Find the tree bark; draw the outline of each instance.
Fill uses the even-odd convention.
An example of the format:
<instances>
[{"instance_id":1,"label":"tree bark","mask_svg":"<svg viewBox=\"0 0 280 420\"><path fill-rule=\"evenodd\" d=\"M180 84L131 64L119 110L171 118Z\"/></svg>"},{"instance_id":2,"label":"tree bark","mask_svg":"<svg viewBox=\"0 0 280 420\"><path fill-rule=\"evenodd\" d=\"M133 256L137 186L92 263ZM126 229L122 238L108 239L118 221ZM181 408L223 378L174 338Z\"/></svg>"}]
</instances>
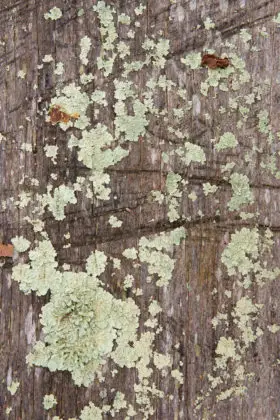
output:
<instances>
[{"instance_id":1,"label":"tree bark","mask_svg":"<svg viewBox=\"0 0 280 420\"><path fill-rule=\"evenodd\" d=\"M240 274L230 275L221 258L236 232L256 229L262 242L267 228L272 231L274 243L270 251L259 253L253 260L270 270L279 265L279 181L277 177L279 161L279 61L280 25L273 20L280 11L279 2L261 0L219 1L143 0L143 14L134 14L139 1L107 1L115 11L114 22L120 40L130 45L130 55L122 61L118 56L108 77L96 66L103 40L100 34L100 21L93 7L98 2L90 0L76 1L2 0L0 7L0 55L1 59L0 132L3 137L0 144L1 208L0 230L1 242L8 245L15 236L27 237L34 249L38 235L27 220L35 209L34 194L45 194L49 185L74 184L79 176L88 176L89 170L78 158L77 149L66 146L72 129L65 131L46 120L56 90L74 82L90 95L95 89L105 90L108 104L98 114L88 113L91 128L102 122L114 137L116 116L113 80L131 80L142 102L151 77L165 76L177 86L157 90L153 101L158 113L150 113L145 132L126 146L129 155L104 171L110 175L111 194L108 200L90 199L78 192L78 203L65 206L65 218L57 221L48 209L43 215L44 229L57 253L59 268L68 263L74 272L84 271L87 258L93 250L103 251L108 257L121 259L121 270L114 270L111 261L102 277L106 290L118 299L133 298L141 311L139 334L144 332L151 298L156 299L163 309L158 318L162 331L156 335L153 351L172 355L172 366L164 377L159 370L153 369L151 380L165 395L152 401L154 412L147 418L164 420L179 419L277 419L280 413L279 391L280 377L278 360L279 333L272 334L267 326L280 324L279 305L279 275L262 285L256 281L256 270L247 289L242 286ZM1 257L1 295L0 408L2 419L29 420L79 418L82 409L91 401L97 406L112 405L116 391L123 392L127 401L137 408L136 420L145 418L135 402L136 372L134 368L120 367L116 376L111 375L112 361L108 360L104 369L105 382L96 380L88 387L75 385L70 372L26 365L26 357L42 334L40 314L51 295L24 294L12 277L13 267L29 258L15 253L13 258ZM141 237L151 239L184 227L186 237L167 254L176 262L168 286L158 287L155 280L149 281L149 270L143 261L133 267L122 256L123 250L134 247L138 250ZM225 363L229 378L215 388L210 388L208 375L212 375L218 355L216 351L221 337L232 337L237 348L242 333L232 313L242 295L263 306L252 323L254 334L258 325L263 332L242 351L242 363L231 358ZM218 82L204 95L201 86L211 69L186 65L180 61L193 52L203 54L210 50L229 57L233 69L231 54L237 54L251 78L235 82L234 76ZM152 57L148 65L123 77L123 61L144 60L143 42L154 38L169 39L170 45L163 68L155 66ZM231 211L228 205L233 194L233 187L222 166L235 162L234 172L247 175L254 199ZM179 217L174 220L169 217L170 204L166 190L166 181L169 173L179 174L181 195L177 198ZM206 161L187 164L174 151L183 146L186 139L204 150ZM87 35L92 41L86 73L92 73L95 79L87 85L81 85L80 39ZM238 146L217 151L216 145L223 133L233 133L238 141ZM221 392L239 385L248 387L243 393L218 401ZM134 288L143 290L141 295L123 289L123 280L128 273L135 277ZM44 150L45 144L58 145L57 165L47 157ZM235 370L240 364L255 376L236 382ZM42 405L45 394L54 394L58 404L47 412ZM62 17L56 20L45 19L43 15L55 6L63 11ZM212 319L219 313L226 313L228 322L213 328ZM218 193L205 195L202 185L208 182L218 187ZM183 102L191 102L180 119L173 112ZM123 221L122 227L114 228L107 222L112 214ZM165 198L162 203L155 201L150 194L154 190L161 191ZM181 385L171 374L171 369L182 371L184 381ZM117 22L122 12L132 18L129 26ZM58 62L64 63L65 72L60 77L54 73ZM13 396L8 389L12 381L19 381L19 388ZM268 111L267 123L262 129L259 112ZM27 206L18 197L23 192L31 195ZM253 37L246 41L240 32L245 29ZM115 419L125 419L125 411L115 412ZM276 169L269 169L267 161L274 157ZM183 100L174 92L180 88L185 90ZM241 211L253 213L252 219L240 216ZM129 27L136 31L133 39L127 35ZM46 55L51 55L54 61L42 62ZM104 419L113 418L113 413L102 414ZM216 24L208 28L207 17ZM201 407L196 401L202 392ZM70 240L63 236L70 232Z\"/></svg>"}]
</instances>

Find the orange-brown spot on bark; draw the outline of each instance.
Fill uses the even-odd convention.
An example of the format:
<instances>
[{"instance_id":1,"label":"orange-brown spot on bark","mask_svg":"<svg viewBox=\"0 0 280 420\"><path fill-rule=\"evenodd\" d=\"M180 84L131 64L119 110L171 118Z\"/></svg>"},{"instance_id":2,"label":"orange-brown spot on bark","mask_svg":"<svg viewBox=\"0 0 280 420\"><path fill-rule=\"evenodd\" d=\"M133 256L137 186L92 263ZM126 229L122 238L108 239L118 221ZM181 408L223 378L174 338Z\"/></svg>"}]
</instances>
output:
<instances>
[{"instance_id":1,"label":"orange-brown spot on bark","mask_svg":"<svg viewBox=\"0 0 280 420\"><path fill-rule=\"evenodd\" d=\"M227 57L225 58L221 58L213 54L204 54L202 58L201 65L202 66L207 66L207 67L212 69L221 68L227 68L230 63L229 59Z\"/></svg>"},{"instance_id":2,"label":"orange-brown spot on bark","mask_svg":"<svg viewBox=\"0 0 280 420\"><path fill-rule=\"evenodd\" d=\"M78 119L80 115L77 113L69 114L63 110L61 106L59 105L55 105L51 107L49 111L50 120L53 125L58 123L60 122L67 123L69 122L71 118L76 119Z\"/></svg>"},{"instance_id":3,"label":"orange-brown spot on bark","mask_svg":"<svg viewBox=\"0 0 280 420\"><path fill-rule=\"evenodd\" d=\"M9 244L8 245L2 244L0 244L0 257L12 257L14 252L14 248L13 245Z\"/></svg>"}]
</instances>

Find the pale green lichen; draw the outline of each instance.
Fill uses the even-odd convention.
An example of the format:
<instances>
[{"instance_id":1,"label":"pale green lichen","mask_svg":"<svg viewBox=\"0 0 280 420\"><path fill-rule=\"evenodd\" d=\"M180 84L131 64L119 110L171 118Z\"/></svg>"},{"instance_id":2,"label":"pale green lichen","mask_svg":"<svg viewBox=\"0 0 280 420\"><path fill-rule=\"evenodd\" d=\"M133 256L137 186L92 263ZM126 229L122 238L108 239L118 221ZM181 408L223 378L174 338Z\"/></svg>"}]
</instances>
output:
<instances>
[{"instance_id":1,"label":"pale green lichen","mask_svg":"<svg viewBox=\"0 0 280 420\"><path fill-rule=\"evenodd\" d=\"M43 405L45 410L48 410L56 406L57 405L57 401L56 397L52 394L47 394L49 395L45 395L43 401Z\"/></svg>"},{"instance_id":2,"label":"pale green lichen","mask_svg":"<svg viewBox=\"0 0 280 420\"><path fill-rule=\"evenodd\" d=\"M155 300L153 300L150 304L148 309L150 314L154 317L160 313L161 311L162 313L162 309L158 302Z\"/></svg>"},{"instance_id":3,"label":"pale green lichen","mask_svg":"<svg viewBox=\"0 0 280 420\"><path fill-rule=\"evenodd\" d=\"M47 63L49 63L55 60L53 59L52 55L48 55L50 54L46 55L45 55L42 60L42 62Z\"/></svg>"},{"instance_id":4,"label":"pale green lichen","mask_svg":"<svg viewBox=\"0 0 280 420\"><path fill-rule=\"evenodd\" d=\"M25 252L30 246L31 242L22 236L17 236L13 238L12 237L11 241L16 251L20 253Z\"/></svg>"},{"instance_id":5,"label":"pale green lichen","mask_svg":"<svg viewBox=\"0 0 280 420\"><path fill-rule=\"evenodd\" d=\"M270 145L273 142L274 138L272 131L271 126L269 119L269 112L266 110L261 110L257 115L259 120L258 125L258 126L260 133L265 134L268 136L268 141Z\"/></svg>"},{"instance_id":6,"label":"pale green lichen","mask_svg":"<svg viewBox=\"0 0 280 420\"><path fill-rule=\"evenodd\" d=\"M62 62L58 62L56 65L56 67L54 71L54 75L55 74L59 76L63 74L64 72L64 64Z\"/></svg>"},{"instance_id":7,"label":"pale green lichen","mask_svg":"<svg viewBox=\"0 0 280 420\"><path fill-rule=\"evenodd\" d=\"M272 20L272 22L279 24L280 24L280 13L277 13L279 14L275 16Z\"/></svg>"},{"instance_id":8,"label":"pale green lichen","mask_svg":"<svg viewBox=\"0 0 280 420\"><path fill-rule=\"evenodd\" d=\"M106 92L97 89L92 93L91 98L93 102L99 105L107 106L108 104L107 100L106 99Z\"/></svg>"},{"instance_id":9,"label":"pale green lichen","mask_svg":"<svg viewBox=\"0 0 280 420\"><path fill-rule=\"evenodd\" d=\"M189 195L188 193L188 197L192 202L193 200L193 202L197 200L197 193L196 195L195 191L192 191Z\"/></svg>"},{"instance_id":10,"label":"pale green lichen","mask_svg":"<svg viewBox=\"0 0 280 420\"><path fill-rule=\"evenodd\" d=\"M46 153L46 157L50 157L54 165L55 164L56 164L57 155L58 151L58 146L56 145L46 145L44 146L44 150Z\"/></svg>"},{"instance_id":11,"label":"pale green lichen","mask_svg":"<svg viewBox=\"0 0 280 420\"><path fill-rule=\"evenodd\" d=\"M230 132L225 132L220 138L218 143L216 144L215 145L215 149L219 151L222 150L236 147L238 144L237 140L234 134Z\"/></svg>"},{"instance_id":12,"label":"pale green lichen","mask_svg":"<svg viewBox=\"0 0 280 420\"><path fill-rule=\"evenodd\" d=\"M130 55L130 46L125 43L124 41L120 41L117 45L117 47L116 47L119 54L119 57L122 59L126 59L124 58Z\"/></svg>"},{"instance_id":13,"label":"pale green lichen","mask_svg":"<svg viewBox=\"0 0 280 420\"><path fill-rule=\"evenodd\" d=\"M88 36L84 36L80 41L80 48L81 50L80 55L80 59L82 64L87 65L89 60L88 59L88 54L90 50L91 46L92 43L90 38Z\"/></svg>"},{"instance_id":14,"label":"pale green lichen","mask_svg":"<svg viewBox=\"0 0 280 420\"><path fill-rule=\"evenodd\" d=\"M85 85L92 82L94 80L94 76L90 73L88 74L82 73L80 77L80 81L82 85Z\"/></svg>"},{"instance_id":15,"label":"pale green lichen","mask_svg":"<svg viewBox=\"0 0 280 420\"><path fill-rule=\"evenodd\" d=\"M109 183L110 179L109 175L104 173L104 170L110 166L115 164L127 156L129 152L120 146L116 146L113 150L112 145L114 142L114 138L109 132L106 126L99 123L94 128L88 131L83 130L82 137L77 144L79 149L78 154L78 159L84 163L84 165L92 170L92 174L90 178L96 195L100 199L107 200L109 197L110 189L104 186Z\"/></svg>"},{"instance_id":16,"label":"pale green lichen","mask_svg":"<svg viewBox=\"0 0 280 420\"><path fill-rule=\"evenodd\" d=\"M110 216L109 220L109 224L114 228L118 228L122 226L123 222L120 220L115 216Z\"/></svg>"},{"instance_id":17,"label":"pale green lichen","mask_svg":"<svg viewBox=\"0 0 280 420\"><path fill-rule=\"evenodd\" d=\"M20 289L25 293L31 293L32 290L37 292L38 295L45 295L51 287L52 282L58 282L60 279L60 274L57 270L58 263L55 260L56 256L56 252L48 239L40 242L37 247L29 252L29 258L31 261L30 265L21 263L14 267L12 271L12 276L15 281L19 282Z\"/></svg>"},{"instance_id":18,"label":"pale green lichen","mask_svg":"<svg viewBox=\"0 0 280 420\"><path fill-rule=\"evenodd\" d=\"M207 96L210 87L216 87L221 86L223 90L231 89L235 91L240 89L242 85L246 83L250 80L250 76L249 72L245 68L245 62L238 56L234 53L230 53L228 57L230 60L231 65L226 68L208 69L208 78L201 83L201 93L205 96ZM230 96L229 102L234 101ZM238 105L236 102L236 108ZM222 54L222 58L224 57Z\"/></svg>"},{"instance_id":19,"label":"pale green lichen","mask_svg":"<svg viewBox=\"0 0 280 420\"><path fill-rule=\"evenodd\" d=\"M143 14L144 10L145 12L146 6L147 5L145 5L141 3L141 4L134 9L135 14L138 16L142 14Z\"/></svg>"},{"instance_id":20,"label":"pale green lichen","mask_svg":"<svg viewBox=\"0 0 280 420\"><path fill-rule=\"evenodd\" d=\"M201 163L205 163L206 159L206 156L204 151L201 146L186 141L184 144L184 147L179 147L181 148L176 149L176 153L178 154L180 158L186 165L190 165L192 161L193 162Z\"/></svg>"},{"instance_id":21,"label":"pale green lichen","mask_svg":"<svg viewBox=\"0 0 280 420\"><path fill-rule=\"evenodd\" d=\"M24 70L19 70L17 73L17 77L21 79L25 79L26 75L26 71Z\"/></svg>"},{"instance_id":22,"label":"pale green lichen","mask_svg":"<svg viewBox=\"0 0 280 420\"><path fill-rule=\"evenodd\" d=\"M127 407L127 403L125 400L125 395L121 392L117 392L114 399L113 404L113 411L112 409L113 414L114 414Z\"/></svg>"},{"instance_id":23,"label":"pale green lichen","mask_svg":"<svg viewBox=\"0 0 280 420\"><path fill-rule=\"evenodd\" d=\"M52 191L50 186L48 189L48 193L42 196L42 200L43 206L48 208L48 210L52 212L53 215L56 220L62 220L65 218L65 214L64 209L68 203L72 204L76 204L77 200L73 188L64 185L60 185L60 186L56 188Z\"/></svg>"},{"instance_id":24,"label":"pale green lichen","mask_svg":"<svg viewBox=\"0 0 280 420\"><path fill-rule=\"evenodd\" d=\"M258 113L259 124L258 122L258 127L261 133L266 134L270 133L269 132L270 127L269 126L269 120L268 118L269 114L267 110L263 110Z\"/></svg>"},{"instance_id":25,"label":"pale green lichen","mask_svg":"<svg viewBox=\"0 0 280 420\"><path fill-rule=\"evenodd\" d=\"M273 325L268 325L267 327L270 332L274 334L278 332L280 330L280 326L276 324L271 324Z\"/></svg>"},{"instance_id":26,"label":"pale green lichen","mask_svg":"<svg viewBox=\"0 0 280 420\"><path fill-rule=\"evenodd\" d=\"M211 194L215 193L218 189L218 186L214 185L212 185L208 182L203 184L203 191L206 197L207 196L210 194Z\"/></svg>"},{"instance_id":27,"label":"pale green lichen","mask_svg":"<svg viewBox=\"0 0 280 420\"><path fill-rule=\"evenodd\" d=\"M201 63L201 53L191 53L189 54L183 58L181 58L181 62L192 69L196 69L200 67Z\"/></svg>"},{"instance_id":28,"label":"pale green lichen","mask_svg":"<svg viewBox=\"0 0 280 420\"><path fill-rule=\"evenodd\" d=\"M230 183L232 187L233 193L232 197L228 203L228 206L231 211L238 210L243 206L253 203L254 199L253 193L250 188L249 181L248 177L245 175L237 173L233 173L230 177Z\"/></svg>"},{"instance_id":29,"label":"pale green lichen","mask_svg":"<svg viewBox=\"0 0 280 420\"><path fill-rule=\"evenodd\" d=\"M104 70L104 76L107 77L112 73L113 69L114 62L116 55L117 54L112 54L112 57L107 58L103 58L99 56L97 59L97 66L99 70Z\"/></svg>"},{"instance_id":30,"label":"pale green lichen","mask_svg":"<svg viewBox=\"0 0 280 420\"><path fill-rule=\"evenodd\" d=\"M166 201L168 208L167 216L169 221L172 222L179 219L180 217L178 210L180 205L179 199L182 197L182 191L180 191L180 185L182 181L182 179L180 175L172 172L169 172L167 176L166 183Z\"/></svg>"},{"instance_id":31,"label":"pale green lichen","mask_svg":"<svg viewBox=\"0 0 280 420\"><path fill-rule=\"evenodd\" d=\"M103 48L106 50L114 50L114 43L117 38L117 34L116 29L114 23L114 18L115 10L108 5L102 0L93 6L93 10L97 13L101 24L100 31L102 39Z\"/></svg>"},{"instance_id":32,"label":"pale green lichen","mask_svg":"<svg viewBox=\"0 0 280 420\"><path fill-rule=\"evenodd\" d=\"M173 245L179 245L181 239L185 238L185 232L184 228L178 228L168 233L163 233L151 239L146 238L142 237L139 242L139 258L141 262L147 264L148 270L149 275L157 277L156 286L164 286L168 284L171 278L175 263L174 259L173 259L163 251L170 251L173 247Z\"/></svg>"},{"instance_id":33,"label":"pale green lichen","mask_svg":"<svg viewBox=\"0 0 280 420\"><path fill-rule=\"evenodd\" d=\"M182 373L177 369L175 369L171 371L171 376L175 378L179 383L179 384L183 384L184 382L184 377Z\"/></svg>"},{"instance_id":34,"label":"pale green lichen","mask_svg":"<svg viewBox=\"0 0 280 420\"><path fill-rule=\"evenodd\" d=\"M12 381L10 385L7 388L10 393L12 396L15 395L15 394L17 391L19 387L20 383L21 382L16 381Z\"/></svg>"},{"instance_id":35,"label":"pale green lichen","mask_svg":"<svg viewBox=\"0 0 280 420\"><path fill-rule=\"evenodd\" d=\"M138 252L137 252L136 248L132 247L133 248L128 248L123 251L122 255L127 258L130 259L136 259L137 257Z\"/></svg>"},{"instance_id":36,"label":"pale green lichen","mask_svg":"<svg viewBox=\"0 0 280 420\"><path fill-rule=\"evenodd\" d=\"M151 190L151 196L152 196L154 200L160 204L162 204L164 200L164 194L161 193L161 192L157 190L153 190L152 192Z\"/></svg>"},{"instance_id":37,"label":"pale green lichen","mask_svg":"<svg viewBox=\"0 0 280 420\"><path fill-rule=\"evenodd\" d=\"M146 38L147 39L143 42L142 47L147 53L148 60L152 62L155 67L163 68L165 66L166 58L169 52L169 40L164 38L157 40L157 42L152 39Z\"/></svg>"},{"instance_id":38,"label":"pale green lichen","mask_svg":"<svg viewBox=\"0 0 280 420\"><path fill-rule=\"evenodd\" d=\"M234 275L238 272L243 275L247 275L254 269L254 265L259 257L259 234L257 229L242 228L240 231L236 231L235 233L231 235L231 240L223 252L221 258L222 263L226 266L229 275Z\"/></svg>"},{"instance_id":39,"label":"pale green lichen","mask_svg":"<svg viewBox=\"0 0 280 420\"><path fill-rule=\"evenodd\" d=\"M104 169L116 163L128 155L128 151L127 151L119 146L112 150L110 147L114 141L113 136L109 132L106 126L98 123L95 127L89 131L82 131L82 137L78 144L79 149L78 154L78 159L84 163L84 165L91 169L95 172L102 173Z\"/></svg>"},{"instance_id":40,"label":"pale green lichen","mask_svg":"<svg viewBox=\"0 0 280 420\"><path fill-rule=\"evenodd\" d=\"M41 323L43 327L44 337L43 341L38 341L27 358L28 363L48 367L51 371L60 370L69 370L76 384L88 386L94 379L95 375L110 356L118 364L120 348L126 352L130 342L135 340L138 323L139 309L132 300L128 299L124 302L114 298L111 294L103 290L99 285L98 276L105 270L106 256L102 253L95 253L88 258L86 266L88 272L64 272L57 276L56 281L49 281L49 286L51 290L51 300L42 308ZM53 262L49 261L49 265L56 265L53 257Z\"/></svg>"},{"instance_id":41,"label":"pale green lichen","mask_svg":"<svg viewBox=\"0 0 280 420\"><path fill-rule=\"evenodd\" d=\"M210 17L207 17L203 23L206 30L214 29L215 28L215 24Z\"/></svg>"},{"instance_id":42,"label":"pale green lichen","mask_svg":"<svg viewBox=\"0 0 280 420\"><path fill-rule=\"evenodd\" d=\"M113 52L115 48L115 42L118 36L116 30L114 22L114 18L115 10L108 5L102 0L97 3L93 8L94 11L97 12L101 25L100 30L101 37L103 50L102 55L97 58L97 63L98 69L104 70L104 76L107 77L112 73L115 58L117 54Z\"/></svg>"},{"instance_id":43,"label":"pale green lichen","mask_svg":"<svg viewBox=\"0 0 280 420\"><path fill-rule=\"evenodd\" d=\"M157 369L161 370L167 367L171 367L172 362L171 359L170 355L166 354L163 354L155 352L154 353L153 361Z\"/></svg>"},{"instance_id":44,"label":"pale green lichen","mask_svg":"<svg viewBox=\"0 0 280 420\"><path fill-rule=\"evenodd\" d=\"M240 30L240 38L244 41L242 42L247 43L252 39L252 35L248 32L248 30L243 28L243 29Z\"/></svg>"},{"instance_id":45,"label":"pale green lichen","mask_svg":"<svg viewBox=\"0 0 280 420\"><path fill-rule=\"evenodd\" d=\"M149 122L146 116L147 111L147 107L137 98L133 103L133 111L134 115L129 115L124 102L119 101L114 105L116 115L115 122L116 136L119 137L122 133L124 136L124 140L136 142L139 138L139 136L144 135L146 131L146 127Z\"/></svg>"},{"instance_id":46,"label":"pale green lichen","mask_svg":"<svg viewBox=\"0 0 280 420\"><path fill-rule=\"evenodd\" d=\"M125 25L130 25L131 21L131 20L130 16L123 13L122 13L118 15L118 22Z\"/></svg>"},{"instance_id":47,"label":"pale green lichen","mask_svg":"<svg viewBox=\"0 0 280 420\"><path fill-rule=\"evenodd\" d=\"M8 406L5 411L5 413L8 417L9 415L12 411L12 407L10 407Z\"/></svg>"},{"instance_id":48,"label":"pale green lichen","mask_svg":"<svg viewBox=\"0 0 280 420\"><path fill-rule=\"evenodd\" d=\"M258 336L263 333L258 329L254 332L252 324L258 313L262 305L257 305L253 303L251 299L246 296L243 297L237 302L232 314L234 318L234 322L241 331L241 339L246 349L250 343L254 342Z\"/></svg>"},{"instance_id":49,"label":"pale green lichen","mask_svg":"<svg viewBox=\"0 0 280 420\"><path fill-rule=\"evenodd\" d=\"M95 406L93 402L90 402L88 406L84 407L80 415L80 420L102 420L103 418L101 409Z\"/></svg>"},{"instance_id":50,"label":"pale green lichen","mask_svg":"<svg viewBox=\"0 0 280 420\"><path fill-rule=\"evenodd\" d=\"M130 288L132 288L134 280L134 277L132 275L128 274L129 275L126 275L124 279L123 286L124 290L126 290Z\"/></svg>"},{"instance_id":51,"label":"pale green lichen","mask_svg":"<svg viewBox=\"0 0 280 420\"><path fill-rule=\"evenodd\" d=\"M47 21L47 19L56 20L60 19L62 17L62 13L61 9L57 7L53 7L53 8L49 10L50 11L44 14L44 17Z\"/></svg>"},{"instance_id":52,"label":"pale green lichen","mask_svg":"<svg viewBox=\"0 0 280 420\"><path fill-rule=\"evenodd\" d=\"M229 359L237 360L241 358L236 353L236 347L234 341L231 337L227 338L225 337L221 337L217 345L215 352L218 356L218 359L216 359L216 366L221 369L224 369Z\"/></svg>"},{"instance_id":53,"label":"pale green lichen","mask_svg":"<svg viewBox=\"0 0 280 420\"><path fill-rule=\"evenodd\" d=\"M73 122L71 120L67 123L59 123L60 127L64 130L68 128L73 126L77 128L82 129L86 128L89 124L89 119L86 115L87 109L90 103L89 97L86 92L81 92L81 87L71 83L63 88L61 91L57 88L56 95L51 100L50 108L54 106L59 106L65 112L70 115L76 115L80 116Z\"/></svg>"},{"instance_id":54,"label":"pale green lichen","mask_svg":"<svg viewBox=\"0 0 280 420\"><path fill-rule=\"evenodd\" d=\"M92 187L94 191L94 193L97 199L105 201L105 200L109 200L110 196L111 190L107 185L110 181L110 177L108 174L99 172L94 172L89 178L89 179L92 183ZM89 196L90 199L93 196Z\"/></svg>"}]
</instances>

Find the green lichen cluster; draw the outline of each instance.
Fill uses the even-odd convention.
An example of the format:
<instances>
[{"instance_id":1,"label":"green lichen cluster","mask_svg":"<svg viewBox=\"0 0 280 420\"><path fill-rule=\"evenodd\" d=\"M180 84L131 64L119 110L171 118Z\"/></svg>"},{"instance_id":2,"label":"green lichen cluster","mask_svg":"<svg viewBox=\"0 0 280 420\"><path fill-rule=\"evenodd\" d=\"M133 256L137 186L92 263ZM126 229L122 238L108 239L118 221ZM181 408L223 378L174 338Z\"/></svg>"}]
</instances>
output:
<instances>
[{"instance_id":1,"label":"green lichen cluster","mask_svg":"<svg viewBox=\"0 0 280 420\"><path fill-rule=\"evenodd\" d=\"M52 213L56 220L63 220L65 217L64 208L69 204L77 204L77 199L73 188L64 185L60 185L59 187L53 189L48 187L48 193L42 196L42 202L43 206L47 208Z\"/></svg>"},{"instance_id":2,"label":"green lichen cluster","mask_svg":"<svg viewBox=\"0 0 280 420\"><path fill-rule=\"evenodd\" d=\"M230 132L226 132L221 136L219 141L215 146L216 150L218 151L230 148L234 148L235 147L239 144L238 143L234 134Z\"/></svg>"},{"instance_id":3,"label":"green lichen cluster","mask_svg":"<svg viewBox=\"0 0 280 420\"><path fill-rule=\"evenodd\" d=\"M167 215L170 222L172 222L179 219L180 217L178 210L180 205L180 199L182 196L182 191L180 191L180 185L182 181L182 179L180 175L172 172L169 172L167 176L166 183L166 200L168 208L168 212Z\"/></svg>"},{"instance_id":4,"label":"green lichen cluster","mask_svg":"<svg viewBox=\"0 0 280 420\"><path fill-rule=\"evenodd\" d=\"M90 50L91 46L92 43L90 38L87 36L85 36L81 39L80 44L81 51L80 54L80 59L82 63L82 64L87 65L89 61L87 57Z\"/></svg>"},{"instance_id":5,"label":"green lichen cluster","mask_svg":"<svg viewBox=\"0 0 280 420\"><path fill-rule=\"evenodd\" d=\"M56 95L51 100L50 109L55 106L59 106L65 112L70 115L74 115L75 114L79 115L79 118L73 121L71 120L66 123L60 122L59 124L62 129L65 130L73 126L79 129L84 129L89 126L90 121L88 116L86 114L88 107L90 103L90 99L86 92L82 92L80 86L76 86L76 83L71 83L60 89L56 89Z\"/></svg>"},{"instance_id":6,"label":"green lichen cluster","mask_svg":"<svg viewBox=\"0 0 280 420\"><path fill-rule=\"evenodd\" d=\"M194 70L195 69L199 68L201 65L201 53L189 53L185 58L181 58L181 62L187 66Z\"/></svg>"},{"instance_id":7,"label":"green lichen cluster","mask_svg":"<svg viewBox=\"0 0 280 420\"><path fill-rule=\"evenodd\" d=\"M102 420L103 418L102 414L102 410L94 405L91 401L88 406L85 406L80 414L80 420Z\"/></svg>"},{"instance_id":8,"label":"green lichen cluster","mask_svg":"<svg viewBox=\"0 0 280 420\"><path fill-rule=\"evenodd\" d=\"M44 16L46 20L48 19L53 20L57 20L61 18L62 17L62 13L61 9L57 7L53 7L53 8L48 11L50 12L45 13Z\"/></svg>"},{"instance_id":9,"label":"green lichen cluster","mask_svg":"<svg viewBox=\"0 0 280 420\"><path fill-rule=\"evenodd\" d=\"M138 326L139 309L131 299L123 301L117 299L103 289L98 278L105 269L107 259L104 253L97 251L89 256L86 265L87 272L61 272L57 270L56 254L49 241L43 241L35 251L30 251L31 267L27 264L15 266L13 273L14 279L20 282L20 288L27 293L34 289L39 294L45 294L48 290L52 291L50 301L42 308L41 321L43 327L44 339L35 344L31 354L27 356L27 361L32 364L48 367L51 371L60 370L69 370L76 384L88 386L94 379L96 373L106 361L109 356L117 362L121 346L123 352L130 348L129 343L135 340ZM43 276L42 284L38 285L39 275ZM46 261L44 265L42 255Z\"/></svg>"},{"instance_id":10,"label":"green lichen cluster","mask_svg":"<svg viewBox=\"0 0 280 420\"><path fill-rule=\"evenodd\" d=\"M254 202L254 196L249 184L249 180L246 175L237 173L233 173L230 177L230 183L232 187L233 193L232 197L228 203L228 207L230 211L239 210L242 206L250 204Z\"/></svg>"},{"instance_id":11,"label":"green lichen cluster","mask_svg":"<svg viewBox=\"0 0 280 420\"><path fill-rule=\"evenodd\" d=\"M12 381L10 385L7 388L10 393L12 396L15 395L20 385L20 382L18 381Z\"/></svg>"},{"instance_id":12,"label":"green lichen cluster","mask_svg":"<svg viewBox=\"0 0 280 420\"><path fill-rule=\"evenodd\" d=\"M45 395L43 401L43 405L45 410L49 410L57 405L57 401L56 397L52 394L47 394L49 395Z\"/></svg>"},{"instance_id":13,"label":"green lichen cluster","mask_svg":"<svg viewBox=\"0 0 280 420\"><path fill-rule=\"evenodd\" d=\"M191 164L192 162L199 163L205 163L206 159L206 156L204 151L202 147L196 144L186 141L183 147L180 147L176 149L176 153L180 158L187 166Z\"/></svg>"},{"instance_id":14,"label":"green lichen cluster","mask_svg":"<svg viewBox=\"0 0 280 420\"><path fill-rule=\"evenodd\" d=\"M39 295L45 295L52 286L52 283L56 284L60 281L61 273L57 270L58 264L56 260L56 252L50 241L46 239L47 240L40 241L37 247L29 251L29 255L30 263L20 263L13 267L12 276L15 281L19 282L20 290L27 294L34 290Z\"/></svg>"},{"instance_id":15,"label":"green lichen cluster","mask_svg":"<svg viewBox=\"0 0 280 420\"><path fill-rule=\"evenodd\" d=\"M260 239L258 229L253 229L243 228L239 231L236 231L231 237L231 241L225 249L222 254L221 261L226 267L229 275L234 275L238 273L242 275L248 275L254 268L255 264L259 257L259 243Z\"/></svg>"},{"instance_id":16,"label":"green lichen cluster","mask_svg":"<svg viewBox=\"0 0 280 420\"><path fill-rule=\"evenodd\" d=\"M175 263L174 259L172 259L165 251L171 251L174 245L179 245L180 241L185 238L186 233L184 228L178 228L168 233L162 233L152 239L142 237L139 242L139 258L142 263L146 263L148 268L148 272L150 276L156 276L157 280L156 282L157 286L163 286L167 285L171 279Z\"/></svg>"}]
</instances>

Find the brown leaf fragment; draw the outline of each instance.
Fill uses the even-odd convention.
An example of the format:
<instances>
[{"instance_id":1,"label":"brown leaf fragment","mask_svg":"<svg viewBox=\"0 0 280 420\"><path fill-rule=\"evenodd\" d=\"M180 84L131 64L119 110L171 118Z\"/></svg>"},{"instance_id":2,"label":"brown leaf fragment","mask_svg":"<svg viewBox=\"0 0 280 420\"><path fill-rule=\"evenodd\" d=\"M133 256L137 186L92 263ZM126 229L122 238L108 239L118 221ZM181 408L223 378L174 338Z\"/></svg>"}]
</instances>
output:
<instances>
[{"instance_id":1,"label":"brown leaf fragment","mask_svg":"<svg viewBox=\"0 0 280 420\"><path fill-rule=\"evenodd\" d=\"M209 66L207 67L213 69L220 68L227 68L230 63L229 59L227 57L223 58L221 58L213 54L204 54L202 58L201 65L202 66Z\"/></svg>"},{"instance_id":2,"label":"brown leaf fragment","mask_svg":"<svg viewBox=\"0 0 280 420\"><path fill-rule=\"evenodd\" d=\"M0 246L0 257L13 257L14 249L14 248L12 244L8 244L6 245L1 243Z\"/></svg>"},{"instance_id":3,"label":"brown leaf fragment","mask_svg":"<svg viewBox=\"0 0 280 420\"><path fill-rule=\"evenodd\" d=\"M80 115L77 113L69 114L63 110L61 106L59 105L54 105L49 109L50 122L54 125L60 122L67 123L69 122L71 118L76 119L78 119Z\"/></svg>"}]
</instances>

